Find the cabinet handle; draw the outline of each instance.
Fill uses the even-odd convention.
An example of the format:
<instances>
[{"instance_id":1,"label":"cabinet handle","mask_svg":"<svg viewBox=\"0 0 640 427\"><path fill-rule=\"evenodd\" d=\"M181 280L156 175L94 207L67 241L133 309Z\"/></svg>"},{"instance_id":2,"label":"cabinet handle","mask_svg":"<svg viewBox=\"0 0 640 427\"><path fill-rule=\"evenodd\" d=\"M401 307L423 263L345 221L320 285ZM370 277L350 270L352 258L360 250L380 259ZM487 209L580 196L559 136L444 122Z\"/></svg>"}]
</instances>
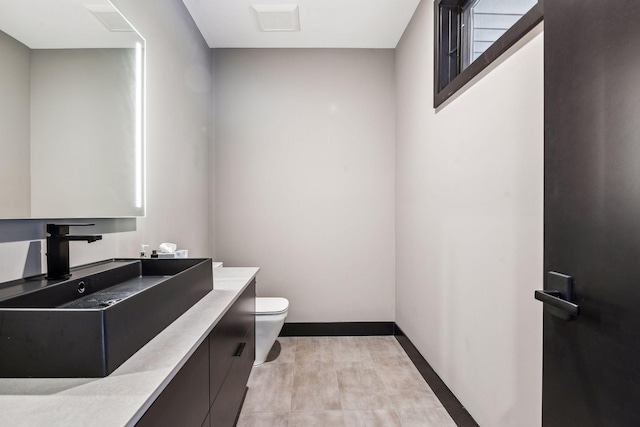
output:
<instances>
[{"instance_id":1,"label":"cabinet handle","mask_svg":"<svg viewBox=\"0 0 640 427\"><path fill-rule=\"evenodd\" d=\"M246 345L244 342L240 344L234 355L234 357L240 357L242 354Z\"/></svg>"}]
</instances>

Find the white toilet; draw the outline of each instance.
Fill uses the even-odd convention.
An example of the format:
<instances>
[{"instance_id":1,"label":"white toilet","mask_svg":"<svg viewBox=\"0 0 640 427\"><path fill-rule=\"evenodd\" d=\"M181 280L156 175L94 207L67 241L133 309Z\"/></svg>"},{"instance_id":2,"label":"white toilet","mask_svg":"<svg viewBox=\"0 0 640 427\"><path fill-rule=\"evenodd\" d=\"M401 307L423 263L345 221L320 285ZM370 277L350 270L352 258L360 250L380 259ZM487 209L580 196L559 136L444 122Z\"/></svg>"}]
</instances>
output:
<instances>
[{"instance_id":1,"label":"white toilet","mask_svg":"<svg viewBox=\"0 0 640 427\"><path fill-rule=\"evenodd\" d=\"M289 302L286 298L276 297L256 297L256 305L255 332L256 340L255 357L254 366L264 363L284 324L288 312Z\"/></svg>"}]
</instances>

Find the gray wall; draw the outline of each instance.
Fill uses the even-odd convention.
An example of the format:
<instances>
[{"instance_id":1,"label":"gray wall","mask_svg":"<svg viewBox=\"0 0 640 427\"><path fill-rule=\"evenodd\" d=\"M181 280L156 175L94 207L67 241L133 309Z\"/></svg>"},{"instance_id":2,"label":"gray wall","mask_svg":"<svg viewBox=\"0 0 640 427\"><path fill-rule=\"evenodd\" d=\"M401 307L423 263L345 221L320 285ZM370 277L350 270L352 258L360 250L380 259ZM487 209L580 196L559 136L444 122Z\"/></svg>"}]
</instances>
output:
<instances>
[{"instance_id":1,"label":"gray wall","mask_svg":"<svg viewBox=\"0 0 640 427\"><path fill-rule=\"evenodd\" d=\"M291 301L288 322L389 321L394 319L394 165L395 116L394 55L393 50L251 49L217 49L215 53L215 140L215 204L216 258L228 265L256 265L261 267L258 295L287 297Z\"/></svg>"},{"instance_id":2,"label":"gray wall","mask_svg":"<svg viewBox=\"0 0 640 427\"><path fill-rule=\"evenodd\" d=\"M424 0L418 8L396 51L397 113L396 182L396 321L462 403L481 426L502 427L541 426L542 309L533 297L534 289L542 288L543 214L543 39L540 26L462 94L437 111L433 109L433 1Z\"/></svg>"},{"instance_id":3,"label":"gray wall","mask_svg":"<svg viewBox=\"0 0 640 427\"><path fill-rule=\"evenodd\" d=\"M0 216L15 217L21 217L30 213L30 101L30 49L0 30L0 88L0 145L0 200L2 205L0 209Z\"/></svg>"},{"instance_id":4,"label":"gray wall","mask_svg":"<svg viewBox=\"0 0 640 427\"><path fill-rule=\"evenodd\" d=\"M173 241L182 248L189 249L191 256L209 256L209 167L208 163L211 89L210 62L211 53L183 4L180 0L113 0L116 7L120 8L146 40L147 90L147 217L138 219L135 231L106 234L104 240L93 243L72 242L71 263L75 265L116 256L138 256L140 243L147 243L156 248L162 241ZM0 221L0 228L19 230L0 242L0 282L34 272L34 267L30 263L30 241L41 242L32 235L34 226L42 231L40 236L45 237L44 226L35 221ZM44 261L44 250L38 253Z\"/></svg>"}]
</instances>

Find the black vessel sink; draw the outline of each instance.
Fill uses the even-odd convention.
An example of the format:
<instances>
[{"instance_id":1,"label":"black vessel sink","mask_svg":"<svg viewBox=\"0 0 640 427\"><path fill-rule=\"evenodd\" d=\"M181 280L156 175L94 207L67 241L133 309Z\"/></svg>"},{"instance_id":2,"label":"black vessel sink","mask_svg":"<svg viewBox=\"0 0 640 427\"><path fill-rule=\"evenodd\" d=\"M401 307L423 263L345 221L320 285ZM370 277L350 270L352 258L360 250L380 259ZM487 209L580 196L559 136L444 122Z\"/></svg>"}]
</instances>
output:
<instances>
[{"instance_id":1,"label":"black vessel sink","mask_svg":"<svg viewBox=\"0 0 640 427\"><path fill-rule=\"evenodd\" d=\"M150 340L213 289L211 259L113 259L73 269L71 278L61 281L47 280L42 276L0 284L0 377L106 377Z\"/></svg>"}]
</instances>

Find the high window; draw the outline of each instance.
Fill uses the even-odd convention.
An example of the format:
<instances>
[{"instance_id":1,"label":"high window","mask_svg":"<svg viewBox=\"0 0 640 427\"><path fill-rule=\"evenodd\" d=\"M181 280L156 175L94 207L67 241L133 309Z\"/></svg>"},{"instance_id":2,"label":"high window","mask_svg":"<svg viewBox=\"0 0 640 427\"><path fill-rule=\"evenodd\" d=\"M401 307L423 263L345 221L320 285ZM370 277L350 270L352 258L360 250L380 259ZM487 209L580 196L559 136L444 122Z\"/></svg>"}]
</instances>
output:
<instances>
[{"instance_id":1,"label":"high window","mask_svg":"<svg viewBox=\"0 0 640 427\"><path fill-rule=\"evenodd\" d=\"M436 15L436 31L435 44L436 58L434 106L439 106L515 43L543 19L542 0L435 0Z\"/></svg>"}]
</instances>

